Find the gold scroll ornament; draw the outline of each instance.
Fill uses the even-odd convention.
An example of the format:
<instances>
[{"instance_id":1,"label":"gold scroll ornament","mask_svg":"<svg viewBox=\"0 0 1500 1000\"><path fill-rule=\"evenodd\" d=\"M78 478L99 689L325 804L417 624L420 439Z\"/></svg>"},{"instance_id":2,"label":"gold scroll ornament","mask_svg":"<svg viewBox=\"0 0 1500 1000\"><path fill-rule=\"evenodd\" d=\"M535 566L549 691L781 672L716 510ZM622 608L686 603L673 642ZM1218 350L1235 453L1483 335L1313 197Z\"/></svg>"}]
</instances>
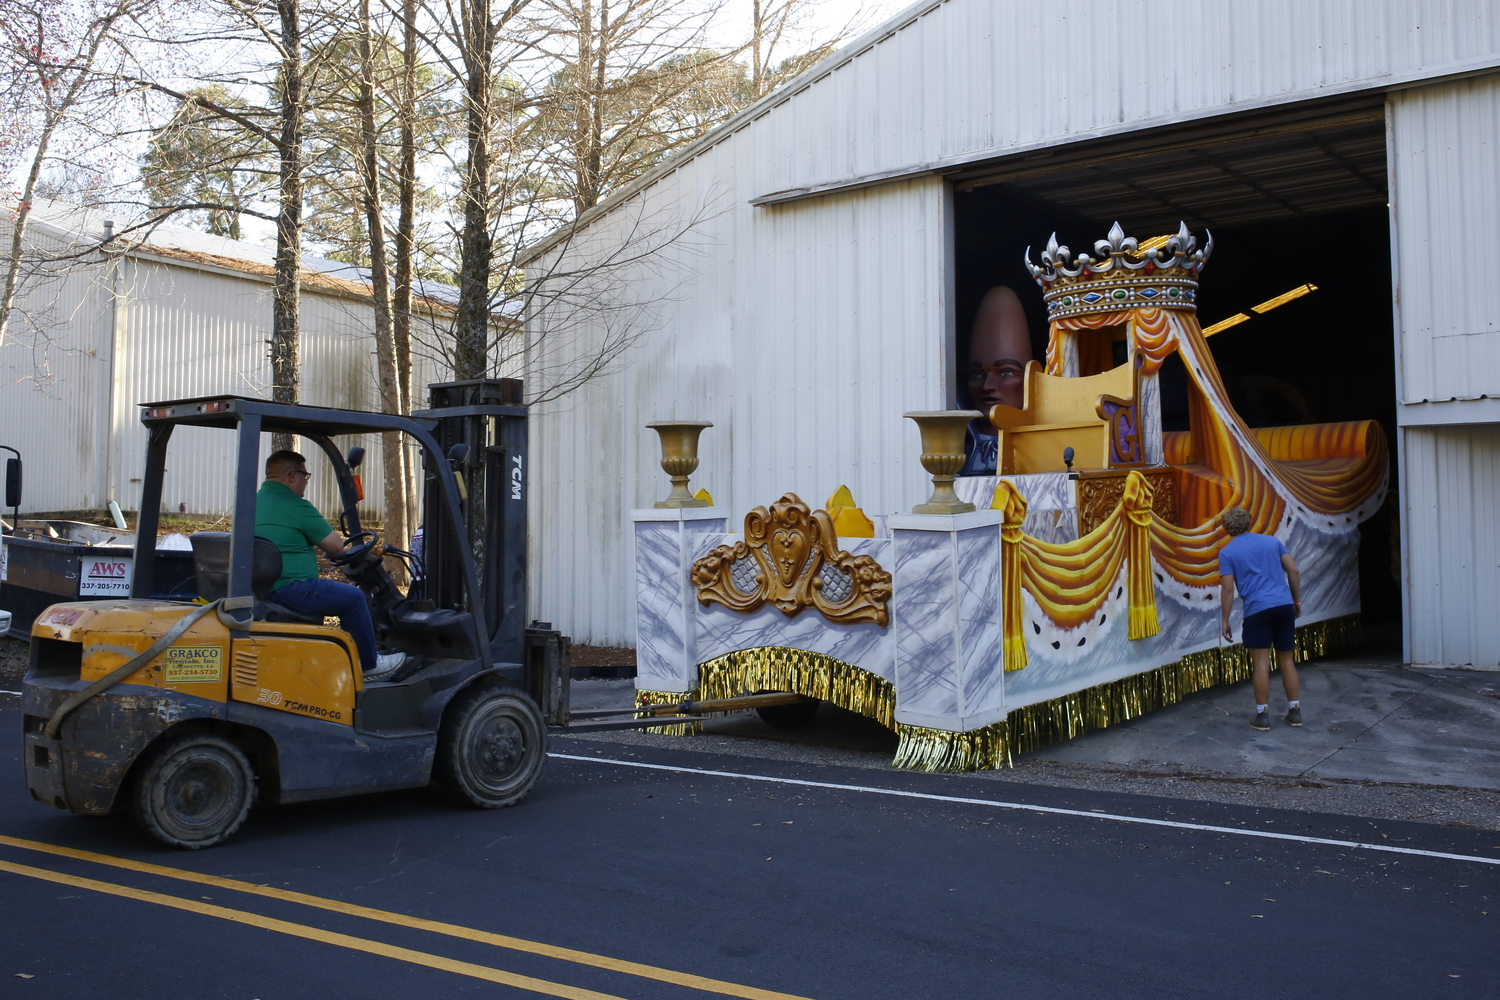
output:
<instances>
[{"instance_id":1,"label":"gold scroll ornament","mask_svg":"<svg viewBox=\"0 0 1500 1000\"><path fill-rule=\"evenodd\" d=\"M1105 521L1123 499L1127 472L1120 470L1100 470L1080 473L1077 485L1078 535L1087 535ZM1178 523L1176 501L1172 469L1165 467L1139 470L1151 484L1152 510L1167 524L1174 525Z\"/></svg>"},{"instance_id":2,"label":"gold scroll ornament","mask_svg":"<svg viewBox=\"0 0 1500 1000\"><path fill-rule=\"evenodd\" d=\"M838 548L834 525L826 510L812 511L795 493L788 493L768 509L761 506L747 513L744 523L745 540L717 547L693 564L692 579L700 604L718 603L732 611L749 614L769 603L791 618L812 607L836 625L874 622L884 629L889 623L887 606L892 590L892 576L868 555L855 556Z\"/></svg>"}]
</instances>

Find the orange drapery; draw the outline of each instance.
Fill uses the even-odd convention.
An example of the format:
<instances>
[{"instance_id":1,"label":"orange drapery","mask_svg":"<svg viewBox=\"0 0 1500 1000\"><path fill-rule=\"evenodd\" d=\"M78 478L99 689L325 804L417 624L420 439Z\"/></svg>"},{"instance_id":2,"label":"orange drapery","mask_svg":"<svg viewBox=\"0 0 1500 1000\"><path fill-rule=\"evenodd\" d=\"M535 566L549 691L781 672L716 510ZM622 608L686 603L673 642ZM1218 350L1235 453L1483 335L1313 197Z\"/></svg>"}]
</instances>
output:
<instances>
[{"instance_id":1,"label":"orange drapery","mask_svg":"<svg viewBox=\"0 0 1500 1000\"><path fill-rule=\"evenodd\" d=\"M1047 356L1048 374L1061 375L1065 339L1078 330L1125 325L1135 352L1143 357L1142 375L1155 374L1172 351L1180 351L1195 389L1191 442L1174 442L1174 457L1192 456L1193 465L1180 465L1179 479L1213 486L1199 498L1211 506L1196 513L1197 524L1181 527L1166 523L1150 511L1150 486L1138 472L1129 474L1125 495L1117 509L1088 535L1067 544L1049 544L1019 533L1026 502L1007 482L997 489L995 506L1005 505L1011 537L1003 536L1002 565L1008 597L1003 624L1007 649L1006 668L1013 670L1011 644L1020 642L1019 659L1025 656L1018 592L1023 585L1051 621L1064 628L1075 628L1092 618L1107 598L1123 564L1129 564L1132 640L1157 633L1152 558L1177 582L1200 588L1218 583L1218 552L1227 541L1217 515L1232 505L1250 510L1254 532L1275 533L1290 501L1300 514L1327 527L1342 527L1384 484L1387 464L1385 436L1376 422L1370 421L1252 430L1236 414L1195 315L1185 311L1145 308L1067 318L1053 323ZM1179 509L1196 510L1180 497Z\"/></svg>"}]
</instances>

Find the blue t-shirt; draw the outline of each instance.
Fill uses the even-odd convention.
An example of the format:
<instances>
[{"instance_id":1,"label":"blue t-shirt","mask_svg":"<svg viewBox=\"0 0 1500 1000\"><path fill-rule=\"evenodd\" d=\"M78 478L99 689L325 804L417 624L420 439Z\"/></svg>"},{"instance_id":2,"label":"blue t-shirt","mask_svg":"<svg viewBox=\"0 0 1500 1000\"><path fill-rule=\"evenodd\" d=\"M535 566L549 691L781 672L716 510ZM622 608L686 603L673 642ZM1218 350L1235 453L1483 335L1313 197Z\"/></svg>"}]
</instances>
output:
<instances>
[{"instance_id":1,"label":"blue t-shirt","mask_svg":"<svg viewBox=\"0 0 1500 1000\"><path fill-rule=\"evenodd\" d=\"M1243 613L1247 617L1265 610L1294 603L1280 558L1289 553L1281 541L1275 537L1247 532L1233 538L1221 551L1219 557L1219 574L1234 576L1236 590L1243 600Z\"/></svg>"}]
</instances>

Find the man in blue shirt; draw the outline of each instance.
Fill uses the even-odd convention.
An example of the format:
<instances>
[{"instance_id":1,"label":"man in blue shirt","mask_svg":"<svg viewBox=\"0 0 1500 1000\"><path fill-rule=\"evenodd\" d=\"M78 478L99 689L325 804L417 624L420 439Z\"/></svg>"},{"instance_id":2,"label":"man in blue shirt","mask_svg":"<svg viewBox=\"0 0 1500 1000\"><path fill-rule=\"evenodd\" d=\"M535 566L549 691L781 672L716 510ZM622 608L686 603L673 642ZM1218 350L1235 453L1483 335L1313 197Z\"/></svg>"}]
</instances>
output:
<instances>
[{"instance_id":1,"label":"man in blue shirt","mask_svg":"<svg viewBox=\"0 0 1500 1000\"><path fill-rule=\"evenodd\" d=\"M1225 639L1232 642L1230 616L1237 589L1243 602L1242 642L1251 653L1256 714L1250 727L1263 731L1271 729L1268 715L1270 652L1274 645L1288 703L1287 725L1301 727L1299 680L1293 659L1295 620L1300 614L1300 573L1284 545L1276 537L1249 532L1251 517L1247 510L1238 507L1225 510L1220 521L1231 540L1218 555L1221 584L1221 630Z\"/></svg>"}]
</instances>

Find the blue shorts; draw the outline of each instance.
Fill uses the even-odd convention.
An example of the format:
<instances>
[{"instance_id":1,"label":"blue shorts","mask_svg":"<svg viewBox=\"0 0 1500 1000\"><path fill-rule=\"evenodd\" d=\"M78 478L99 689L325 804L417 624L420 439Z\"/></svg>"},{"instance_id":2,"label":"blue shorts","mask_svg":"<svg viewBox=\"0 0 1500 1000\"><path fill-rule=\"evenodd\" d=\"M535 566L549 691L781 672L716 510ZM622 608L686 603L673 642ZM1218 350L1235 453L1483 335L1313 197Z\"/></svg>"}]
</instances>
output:
<instances>
[{"instance_id":1,"label":"blue shorts","mask_svg":"<svg viewBox=\"0 0 1500 1000\"><path fill-rule=\"evenodd\" d=\"M1276 650L1289 652L1294 650L1295 622L1294 605L1289 604L1263 610L1243 619L1242 644L1249 649L1267 649L1273 646Z\"/></svg>"}]
</instances>

